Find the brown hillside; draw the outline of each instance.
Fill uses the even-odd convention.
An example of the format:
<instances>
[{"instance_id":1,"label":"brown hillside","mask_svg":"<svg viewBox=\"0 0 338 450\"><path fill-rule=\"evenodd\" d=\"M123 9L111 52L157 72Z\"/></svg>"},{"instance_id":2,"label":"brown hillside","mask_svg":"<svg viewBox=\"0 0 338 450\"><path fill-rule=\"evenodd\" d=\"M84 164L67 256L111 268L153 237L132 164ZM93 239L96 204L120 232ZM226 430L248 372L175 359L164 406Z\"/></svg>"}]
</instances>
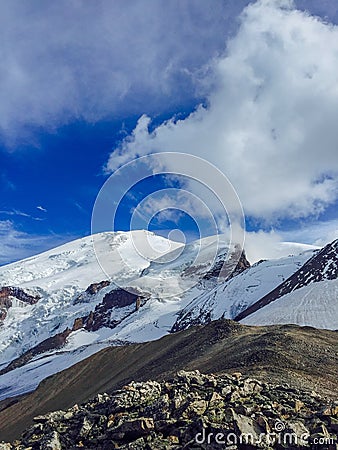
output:
<instances>
[{"instance_id":1,"label":"brown hillside","mask_svg":"<svg viewBox=\"0 0 338 450\"><path fill-rule=\"evenodd\" d=\"M77 403L84 402L101 392L111 392L132 380L141 381L149 379L166 379L173 376L177 370L199 370L206 373L239 372L275 383L282 384L288 383L292 386L316 391L327 396L336 397L338 392L336 381L338 377L337 350L337 332L293 325L285 325L258 327L246 326L227 320L219 320L204 326L193 327L187 330L166 336L160 340L121 347L108 348L65 370L44 380L35 391L8 407L8 401L2 402L2 411L0 411L0 440L14 440L32 421L33 417L57 409L66 409Z\"/></svg>"}]
</instances>

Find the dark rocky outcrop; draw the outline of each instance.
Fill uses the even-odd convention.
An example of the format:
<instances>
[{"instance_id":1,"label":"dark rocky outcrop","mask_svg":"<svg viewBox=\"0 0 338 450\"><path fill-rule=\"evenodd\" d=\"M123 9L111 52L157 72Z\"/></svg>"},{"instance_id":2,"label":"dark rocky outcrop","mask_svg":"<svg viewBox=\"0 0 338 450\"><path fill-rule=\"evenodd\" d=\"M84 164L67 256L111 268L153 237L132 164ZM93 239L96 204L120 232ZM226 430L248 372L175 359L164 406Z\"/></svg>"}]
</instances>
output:
<instances>
[{"instance_id":1,"label":"dark rocky outcrop","mask_svg":"<svg viewBox=\"0 0 338 450\"><path fill-rule=\"evenodd\" d=\"M158 381L132 382L111 394L99 394L87 403L76 405L65 411L56 411L34 418L34 424L23 433L19 441L8 444L0 444L0 449L61 449L133 449L137 450L208 449L230 448L235 449L304 449L309 448L334 449L337 441L338 423L338 402L330 402L316 394L299 389L293 389L286 385L275 385L237 373L218 375L213 374L205 375L196 370L192 372L180 371L171 381Z\"/></svg>"},{"instance_id":2,"label":"dark rocky outcrop","mask_svg":"<svg viewBox=\"0 0 338 450\"><path fill-rule=\"evenodd\" d=\"M0 288L0 323L6 318L8 309L12 307L13 303L13 299L15 299L22 303L23 307L26 303L28 305L32 305L38 302L41 297L38 295L33 295L26 292L22 289L17 287L11 286L4 286Z\"/></svg>"},{"instance_id":3,"label":"dark rocky outcrop","mask_svg":"<svg viewBox=\"0 0 338 450\"><path fill-rule=\"evenodd\" d=\"M201 281L202 283L206 280L215 280L224 282L238 275L247 269L252 267L246 257L245 251L238 245L236 245L234 250L227 260L228 254L224 253L217 256L216 260L211 269L206 273ZM189 305L177 314L177 318L170 331L173 333L189 328L187 327L210 323L212 319L212 313L211 309L200 309L199 315L196 315L194 309L189 309Z\"/></svg>"},{"instance_id":4,"label":"dark rocky outcrop","mask_svg":"<svg viewBox=\"0 0 338 450\"><path fill-rule=\"evenodd\" d=\"M22 289L17 287L9 286L4 286L0 288L0 306L4 306L9 307L11 306L11 296L22 302L31 305L37 303L41 297L38 295L33 295L26 292Z\"/></svg>"},{"instance_id":5,"label":"dark rocky outcrop","mask_svg":"<svg viewBox=\"0 0 338 450\"><path fill-rule=\"evenodd\" d=\"M45 352L62 348L65 345L67 338L71 332L76 330L67 328L63 332L55 334L56 335L46 339L10 362L4 369L0 370L0 376L17 368L23 366L27 363L34 357Z\"/></svg>"},{"instance_id":6,"label":"dark rocky outcrop","mask_svg":"<svg viewBox=\"0 0 338 450\"><path fill-rule=\"evenodd\" d=\"M88 286L88 288L75 299L74 304L87 302L91 301L92 296L96 295L99 291L108 286L112 283L111 282L107 280L103 280L103 281L97 283L93 283Z\"/></svg>"},{"instance_id":7,"label":"dark rocky outcrop","mask_svg":"<svg viewBox=\"0 0 338 450\"><path fill-rule=\"evenodd\" d=\"M239 274L251 266L249 261L247 260L245 252L239 245L236 245L233 251L228 258L228 253L226 252L218 256L212 268L205 274L204 279L220 278L224 281L230 279Z\"/></svg>"},{"instance_id":8,"label":"dark rocky outcrop","mask_svg":"<svg viewBox=\"0 0 338 450\"><path fill-rule=\"evenodd\" d=\"M139 309L142 304L143 297L137 294L121 289L115 289L104 296L103 301L96 306L88 315L75 319L72 327L68 328L41 342L10 362L4 369L0 370L1 375L24 365L34 357L45 352L62 348L65 344L69 335L73 332L82 328L88 331L96 331L103 327L114 328L124 318L128 315ZM114 308L124 308L128 306L134 306L131 312L127 311L123 318L115 319L112 312ZM91 285L93 289L101 289L104 287L102 283L100 287Z\"/></svg>"},{"instance_id":9,"label":"dark rocky outcrop","mask_svg":"<svg viewBox=\"0 0 338 450\"><path fill-rule=\"evenodd\" d=\"M84 328L89 331L95 331L103 327L114 328L123 319L120 317L116 319L111 313L115 308L123 308L133 306L131 313L138 309L141 304L141 296L135 293L122 289L114 289L105 295L103 299L87 317L82 318ZM128 311L125 315L129 315Z\"/></svg>"},{"instance_id":10,"label":"dark rocky outcrop","mask_svg":"<svg viewBox=\"0 0 338 450\"><path fill-rule=\"evenodd\" d=\"M289 293L315 282L319 282L325 280L330 280L338 278L338 240L335 241L327 245L306 262L305 264L286 280L266 295L249 307L236 316L234 320L241 320L270 303L277 300L283 296Z\"/></svg>"}]
</instances>

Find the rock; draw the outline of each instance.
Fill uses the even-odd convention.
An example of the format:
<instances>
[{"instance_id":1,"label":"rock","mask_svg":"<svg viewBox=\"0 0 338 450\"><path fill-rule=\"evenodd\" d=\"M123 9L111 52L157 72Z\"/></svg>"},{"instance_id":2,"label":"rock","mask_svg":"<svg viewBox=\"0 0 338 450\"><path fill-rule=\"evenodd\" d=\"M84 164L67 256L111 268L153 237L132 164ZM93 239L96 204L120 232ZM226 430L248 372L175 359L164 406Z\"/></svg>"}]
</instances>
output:
<instances>
[{"instance_id":1,"label":"rock","mask_svg":"<svg viewBox=\"0 0 338 450\"><path fill-rule=\"evenodd\" d=\"M297 399L295 400L295 404L294 408L296 413L297 413L304 407L304 403L301 401Z\"/></svg>"},{"instance_id":2,"label":"rock","mask_svg":"<svg viewBox=\"0 0 338 450\"><path fill-rule=\"evenodd\" d=\"M81 437L85 437L88 436L89 433L93 426L93 425L86 416L83 419L82 425L78 435Z\"/></svg>"},{"instance_id":3,"label":"rock","mask_svg":"<svg viewBox=\"0 0 338 450\"><path fill-rule=\"evenodd\" d=\"M337 404L333 404L329 406L324 408L322 411L322 415L325 416L333 416L337 417L338 415L338 406Z\"/></svg>"},{"instance_id":4,"label":"rock","mask_svg":"<svg viewBox=\"0 0 338 450\"><path fill-rule=\"evenodd\" d=\"M43 437L40 448L42 449L55 450L61 450L62 448L59 438L59 436L57 432L56 431L52 431L51 433Z\"/></svg>"},{"instance_id":5,"label":"rock","mask_svg":"<svg viewBox=\"0 0 338 450\"><path fill-rule=\"evenodd\" d=\"M155 381L132 382L111 394L100 394L82 405L75 405L67 411L57 411L35 417L33 425L24 432L20 441L0 444L0 450L24 450L85 448L89 449L154 450L205 449L216 450L223 447L215 441L216 436L231 437L234 445L229 444L226 448L264 449L277 448L308 448L314 438L332 438L337 431L337 419L334 415L336 404L328 406L324 398L285 386L273 386L248 377L228 375L208 375L195 371L180 371L174 379L160 383ZM272 433L284 439L297 439L297 446L282 443L276 447L267 440ZM209 441L201 444L195 439L203 437L203 432Z\"/></svg>"},{"instance_id":6,"label":"rock","mask_svg":"<svg viewBox=\"0 0 338 450\"><path fill-rule=\"evenodd\" d=\"M249 395L255 392L258 393L260 393L263 389L263 388L260 382L256 380L250 379L252 378L249 378L245 379L242 387L241 388L241 392L245 395Z\"/></svg>"},{"instance_id":7,"label":"rock","mask_svg":"<svg viewBox=\"0 0 338 450\"><path fill-rule=\"evenodd\" d=\"M256 419L256 421L259 426L263 431L265 434L271 433L271 429L269 425L268 420L262 415L258 415Z\"/></svg>"},{"instance_id":8,"label":"rock","mask_svg":"<svg viewBox=\"0 0 338 450\"><path fill-rule=\"evenodd\" d=\"M309 430L305 427L303 423L299 421L291 421L288 423L288 427L291 431L293 433L297 436L297 445L300 446L307 446L310 435Z\"/></svg>"},{"instance_id":9,"label":"rock","mask_svg":"<svg viewBox=\"0 0 338 450\"><path fill-rule=\"evenodd\" d=\"M260 427L256 424L252 418L247 417L243 415L234 413L234 420L235 426L240 435L249 435L253 437L255 441L258 440L258 436L261 432L261 431Z\"/></svg>"},{"instance_id":10,"label":"rock","mask_svg":"<svg viewBox=\"0 0 338 450\"><path fill-rule=\"evenodd\" d=\"M216 392L213 392L211 397L209 401L209 404L213 406L214 405L218 405L216 406L220 407L224 405L224 400L222 396Z\"/></svg>"},{"instance_id":11,"label":"rock","mask_svg":"<svg viewBox=\"0 0 338 450\"><path fill-rule=\"evenodd\" d=\"M47 416L39 415L41 416L37 416L33 418L34 422L40 422L44 423L48 421L48 417Z\"/></svg>"},{"instance_id":12,"label":"rock","mask_svg":"<svg viewBox=\"0 0 338 450\"><path fill-rule=\"evenodd\" d=\"M197 370L189 372L182 370L178 372L177 375L178 378L183 380L189 384L193 383L194 384L200 385L202 386L203 385L205 380L204 381L203 377L199 371Z\"/></svg>"},{"instance_id":13,"label":"rock","mask_svg":"<svg viewBox=\"0 0 338 450\"><path fill-rule=\"evenodd\" d=\"M242 377L242 373L240 372L233 372L232 375L232 377L236 379L237 380L238 380Z\"/></svg>"},{"instance_id":14,"label":"rock","mask_svg":"<svg viewBox=\"0 0 338 450\"><path fill-rule=\"evenodd\" d=\"M337 433L338 431L338 420L335 418L331 418L330 423L332 430Z\"/></svg>"},{"instance_id":15,"label":"rock","mask_svg":"<svg viewBox=\"0 0 338 450\"><path fill-rule=\"evenodd\" d=\"M152 418L146 418L142 417L134 420L127 421L122 424L118 427L116 429L112 430L114 435L117 439L126 439L130 438L134 439L141 436L148 434L150 431L154 430L154 422Z\"/></svg>"},{"instance_id":16,"label":"rock","mask_svg":"<svg viewBox=\"0 0 338 450\"><path fill-rule=\"evenodd\" d=\"M183 412L182 416L184 417L188 417L192 418L197 415L198 416L203 415L206 410L208 405L207 401L203 400L197 400L188 405L190 406Z\"/></svg>"},{"instance_id":17,"label":"rock","mask_svg":"<svg viewBox=\"0 0 338 450\"><path fill-rule=\"evenodd\" d=\"M330 435L325 425L324 424L320 424L320 425L313 429L313 433L325 437L330 437Z\"/></svg>"},{"instance_id":18,"label":"rock","mask_svg":"<svg viewBox=\"0 0 338 450\"><path fill-rule=\"evenodd\" d=\"M179 444L179 439L178 437L174 435L170 435L169 437L168 435L168 441L169 439L170 443L175 444Z\"/></svg>"},{"instance_id":19,"label":"rock","mask_svg":"<svg viewBox=\"0 0 338 450\"><path fill-rule=\"evenodd\" d=\"M111 281L106 280L96 283L92 283L92 284L88 286L85 292L81 294L75 299L74 304L81 303L89 302L91 301L91 297L105 287L109 286L110 282Z\"/></svg>"}]
</instances>

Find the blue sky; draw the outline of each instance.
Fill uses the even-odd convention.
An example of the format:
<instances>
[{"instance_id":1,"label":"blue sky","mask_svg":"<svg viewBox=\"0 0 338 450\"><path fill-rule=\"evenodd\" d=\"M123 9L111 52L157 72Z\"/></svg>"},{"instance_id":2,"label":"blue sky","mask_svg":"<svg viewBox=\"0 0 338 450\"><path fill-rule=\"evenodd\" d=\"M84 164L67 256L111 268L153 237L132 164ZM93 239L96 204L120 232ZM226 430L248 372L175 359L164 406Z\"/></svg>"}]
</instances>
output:
<instances>
[{"instance_id":1,"label":"blue sky","mask_svg":"<svg viewBox=\"0 0 338 450\"><path fill-rule=\"evenodd\" d=\"M20 259L90 233L92 208L102 185L116 169L136 156L157 152L185 152L206 159L223 171L235 188L243 205L249 241L269 249L284 240L320 245L338 236L338 198L337 115L338 31L334 25L338 22L338 9L336 0L261 1L253 2L235 0L137 1L128 2L102 0L94 3L81 1L36 2L7 1L0 4L0 19L3 32L0 95L0 265ZM136 188L121 206L115 229L128 229L132 212L144 195L168 187L167 181L154 177ZM196 218L185 213L177 214L155 216L149 223L149 228L163 234L174 228L182 229L190 240L198 235Z\"/></svg>"}]
</instances>

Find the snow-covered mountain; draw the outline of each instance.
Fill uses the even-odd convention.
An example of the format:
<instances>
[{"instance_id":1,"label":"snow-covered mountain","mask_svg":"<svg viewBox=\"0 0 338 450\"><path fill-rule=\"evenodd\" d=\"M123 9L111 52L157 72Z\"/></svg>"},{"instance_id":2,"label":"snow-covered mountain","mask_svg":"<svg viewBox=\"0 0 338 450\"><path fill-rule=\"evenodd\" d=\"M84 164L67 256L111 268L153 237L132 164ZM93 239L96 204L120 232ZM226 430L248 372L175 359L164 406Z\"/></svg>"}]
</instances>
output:
<instances>
[{"instance_id":1,"label":"snow-covered mountain","mask_svg":"<svg viewBox=\"0 0 338 450\"><path fill-rule=\"evenodd\" d=\"M275 260L258 262L251 267L241 250L235 244L230 247L221 236L207 238L184 246L146 231L128 232L104 233L80 239L44 253L0 268L0 399L31 391L45 377L68 367L105 347L158 339L166 334L222 317L240 320L250 324L288 322L337 329L337 241L321 250L308 250L297 255Z\"/></svg>"},{"instance_id":2,"label":"snow-covered mountain","mask_svg":"<svg viewBox=\"0 0 338 450\"><path fill-rule=\"evenodd\" d=\"M338 329L338 239L317 252L297 271L277 287L248 308L237 315L236 319L248 324L296 323L300 325L313 325L319 328Z\"/></svg>"},{"instance_id":3,"label":"snow-covered mountain","mask_svg":"<svg viewBox=\"0 0 338 450\"><path fill-rule=\"evenodd\" d=\"M49 375L69 366L104 347L117 343L134 342L158 338L169 332L177 313L183 305L220 277L226 277L237 264L235 256L237 249L231 249L218 237L207 238L184 247L180 244L146 231L106 233L80 239L44 253L0 268L0 285L3 295L2 301L0 292L1 319L0 334L0 368L2 372L0 379L0 398L22 392L35 387L40 380ZM226 265L221 264L227 256L229 250L229 259ZM109 274L104 272L101 266L110 268ZM32 300L24 302L19 299L25 298Z\"/></svg>"},{"instance_id":4,"label":"snow-covered mountain","mask_svg":"<svg viewBox=\"0 0 338 450\"><path fill-rule=\"evenodd\" d=\"M102 233L96 236L96 254L94 250L92 237L86 237L69 243L39 255L0 268L0 286L11 286L18 287L28 295L40 299L35 302L27 303L23 306L17 304L18 297L10 295L12 306L6 310L2 305L2 316L6 316L0 329L0 341L1 363L7 361L27 350L43 340L73 325L74 320L87 314L101 301L103 297L113 287L106 287L95 295L87 296L87 300L79 301L79 297L90 285L107 280L108 275L103 271L98 261L102 258L109 257L112 262L110 276L119 285L128 284L130 280L138 279L143 270L149 266L149 262L134 249L133 245L148 238L152 239L152 247L154 252L164 250L170 251L177 248L178 244L156 235L140 231L129 233ZM128 259L128 268L123 261ZM149 259L153 256L150 252Z\"/></svg>"},{"instance_id":5,"label":"snow-covered mountain","mask_svg":"<svg viewBox=\"0 0 338 450\"><path fill-rule=\"evenodd\" d=\"M253 265L250 269L223 283L218 284L210 291L203 292L191 302L186 307L180 311L178 318L173 327L172 331L178 331L185 328L191 324L201 324L223 317L233 319L283 282L300 268L313 255L313 251L309 250L295 256L291 256L274 260L270 260L262 261Z\"/></svg>"}]
</instances>

